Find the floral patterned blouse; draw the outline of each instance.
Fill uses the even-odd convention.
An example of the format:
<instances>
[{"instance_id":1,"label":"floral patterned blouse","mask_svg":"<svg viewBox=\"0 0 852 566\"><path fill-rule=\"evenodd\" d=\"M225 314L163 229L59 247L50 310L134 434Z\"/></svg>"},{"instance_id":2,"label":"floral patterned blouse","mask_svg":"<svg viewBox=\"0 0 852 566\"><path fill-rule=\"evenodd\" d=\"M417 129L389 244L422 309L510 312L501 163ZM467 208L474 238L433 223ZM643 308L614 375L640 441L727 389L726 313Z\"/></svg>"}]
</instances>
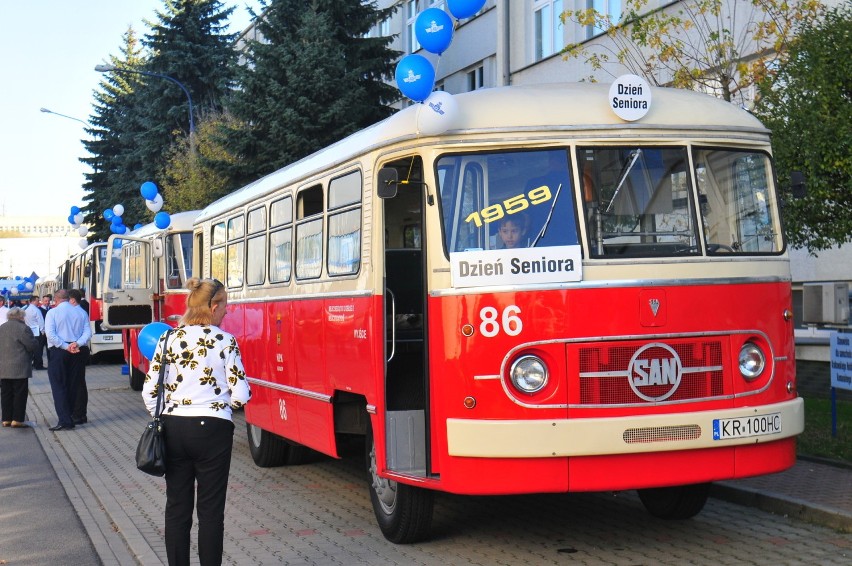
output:
<instances>
[{"instance_id":1,"label":"floral patterned blouse","mask_svg":"<svg viewBox=\"0 0 852 566\"><path fill-rule=\"evenodd\" d=\"M164 415L187 416L210 416L231 420L232 409L238 409L249 401L251 393L242 362L239 347L234 336L213 325L190 325L178 327L168 335L168 343L166 352L167 370L164 380L165 394L165 404ZM154 415L164 336L158 342L153 359L143 385L142 396L150 414Z\"/></svg>"}]
</instances>

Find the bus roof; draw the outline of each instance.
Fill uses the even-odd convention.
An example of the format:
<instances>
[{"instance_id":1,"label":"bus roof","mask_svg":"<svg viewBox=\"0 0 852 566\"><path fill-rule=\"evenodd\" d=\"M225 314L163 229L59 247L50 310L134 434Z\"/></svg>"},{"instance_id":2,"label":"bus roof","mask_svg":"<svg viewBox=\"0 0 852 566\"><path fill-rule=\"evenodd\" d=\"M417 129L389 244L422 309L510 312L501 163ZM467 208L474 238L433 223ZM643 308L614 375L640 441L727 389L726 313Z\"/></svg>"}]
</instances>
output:
<instances>
[{"instance_id":1,"label":"bus roof","mask_svg":"<svg viewBox=\"0 0 852 566\"><path fill-rule=\"evenodd\" d=\"M649 112L636 122L623 122L610 108L608 84L579 83L560 83L481 89L453 96L459 108L454 126L444 136L477 133L526 132L552 132L578 130L653 129L744 132L768 137L769 131L750 113L726 101L704 94L681 89L651 87L652 101ZM195 222L201 222L260 198L282 187L350 160L359 155L389 144L418 138L417 117L420 105L414 104L388 118L266 176L214 202L202 210Z\"/></svg>"},{"instance_id":2,"label":"bus roof","mask_svg":"<svg viewBox=\"0 0 852 566\"><path fill-rule=\"evenodd\" d=\"M171 222L167 228L163 229L157 228L154 222L149 223L134 231L130 232L126 235L141 238L163 232L170 232L191 231L194 222L200 211L195 210L176 213L170 215ZM117 235L116 238L121 238L121 235Z\"/></svg>"}]
</instances>

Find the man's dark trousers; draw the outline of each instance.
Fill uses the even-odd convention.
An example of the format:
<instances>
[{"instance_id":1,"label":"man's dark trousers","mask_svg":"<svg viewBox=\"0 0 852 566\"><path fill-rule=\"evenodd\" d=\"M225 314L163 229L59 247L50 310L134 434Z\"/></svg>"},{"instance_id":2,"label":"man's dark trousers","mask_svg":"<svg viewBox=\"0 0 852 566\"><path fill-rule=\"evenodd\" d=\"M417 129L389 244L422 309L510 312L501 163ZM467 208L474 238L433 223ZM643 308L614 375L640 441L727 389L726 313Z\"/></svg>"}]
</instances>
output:
<instances>
[{"instance_id":1,"label":"man's dark trousers","mask_svg":"<svg viewBox=\"0 0 852 566\"><path fill-rule=\"evenodd\" d=\"M79 356L83 356L83 362L77 378L77 385L75 402L72 406L72 421L76 424L82 424L88 421L87 416L88 393L85 376L85 370L90 358L90 352L88 346L80 347Z\"/></svg>"},{"instance_id":2,"label":"man's dark trousers","mask_svg":"<svg viewBox=\"0 0 852 566\"><path fill-rule=\"evenodd\" d=\"M48 375L58 421L57 425L68 427L73 427L72 412L76 400L79 377L85 369L85 358L81 353L73 354L61 348L50 348L48 367Z\"/></svg>"}]
</instances>

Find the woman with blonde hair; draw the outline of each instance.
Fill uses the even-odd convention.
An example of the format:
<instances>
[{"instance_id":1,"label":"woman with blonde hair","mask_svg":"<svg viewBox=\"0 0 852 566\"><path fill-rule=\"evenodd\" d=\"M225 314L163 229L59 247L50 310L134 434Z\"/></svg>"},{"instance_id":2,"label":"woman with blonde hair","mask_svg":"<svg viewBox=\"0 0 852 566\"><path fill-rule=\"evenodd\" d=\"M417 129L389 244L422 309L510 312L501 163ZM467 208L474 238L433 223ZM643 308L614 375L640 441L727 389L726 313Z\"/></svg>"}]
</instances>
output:
<instances>
[{"instance_id":1,"label":"woman with blonde hair","mask_svg":"<svg viewBox=\"0 0 852 566\"><path fill-rule=\"evenodd\" d=\"M24 323L25 311L18 307L12 307L6 314L8 322L0 327L0 351L2 355L0 363L0 411L2 415L2 426L6 427L23 428L25 419L28 396L28 379L32 377L32 357L39 344L31 328Z\"/></svg>"},{"instance_id":2,"label":"woman with blonde hair","mask_svg":"<svg viewBox=\"0 0 852 566\"><path fill-rule=\"evenodd\" d=\"M143 386L142 396L151 415L156 409L160 365L165 363L163 424L166 442L166 480L165 539L168 562L171 566L190 564L190 533L197 489L198 551L201 566L221 564L223 551L224 513L233 441L232 410L242 408L251 396L236 338L219 327L227 309L227 291L219 280L191 278L187 283L187 309L178 327L161 336ZM165 359L162 354L165 341Z\"/></svg>"}]
</instances>

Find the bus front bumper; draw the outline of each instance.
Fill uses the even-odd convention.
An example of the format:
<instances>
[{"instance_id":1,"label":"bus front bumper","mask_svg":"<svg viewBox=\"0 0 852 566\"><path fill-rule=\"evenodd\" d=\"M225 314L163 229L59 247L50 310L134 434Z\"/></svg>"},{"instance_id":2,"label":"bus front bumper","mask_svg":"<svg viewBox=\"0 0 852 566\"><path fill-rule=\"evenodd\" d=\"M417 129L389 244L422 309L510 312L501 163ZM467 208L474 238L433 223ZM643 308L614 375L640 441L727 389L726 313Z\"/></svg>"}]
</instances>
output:
<instances>
[{"instance_id":1,"label":"bus front bumper","mask_svg":"<svg viewBox=\"0 0 852 566\"><path fill-rule=\"evenodd\" d=\"M766 443L796 436L804 430L804 404L801 398L776 404L699 412L608 418L587 418L532 420L493 420L447 419L448 452L450 456L481 458L550 458L628 454L715 448Z\"/></svg>"}]
</instances>

